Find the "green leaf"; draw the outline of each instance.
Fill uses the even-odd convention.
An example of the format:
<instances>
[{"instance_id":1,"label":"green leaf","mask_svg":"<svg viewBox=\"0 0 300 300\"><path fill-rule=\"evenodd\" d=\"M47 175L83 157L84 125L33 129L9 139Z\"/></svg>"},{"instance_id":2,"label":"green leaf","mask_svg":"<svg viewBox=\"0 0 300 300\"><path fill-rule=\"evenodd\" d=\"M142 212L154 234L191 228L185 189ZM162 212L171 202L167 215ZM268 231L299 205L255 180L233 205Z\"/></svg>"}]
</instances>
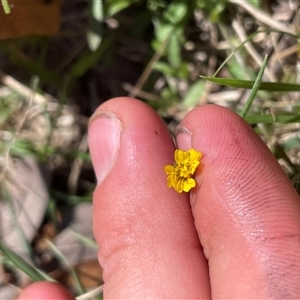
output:
<instances>
[{"instance_id":1,"label":"green leaf","mask_svg":"<svg viewBox=\"0 0 300 300\"><path fill-rule=\"evenodd\" d=\"M171 66L167 63L165 62L159 61L155 63L152 68L155 70L160 72L164 74L165 75L173 75L174 71Z\"/></svg>"},{"instance_id":2,"label":"green leaf","mask_svg":"<svg viewBox=\"0 0 300 300\"><path fill-rule=\"evenodd\" d=\"M241 80L229 78L210 77L204 76L199 76L202 78L209 81L222 85L237 88L241 88L250 89L254 86L254 81L245 80ZM271 91L276 92L285 92L300 91L300 85L296 84L281 83L269 82L261 82L259 86L259 90Z\"/></svg>"},{"instance_id":3,"label":"green leaf","mask_svg":"<svg viewBox=\"0 0 300 300\"><path fill-rule=\"evenodd\" d=\"M211 11L209 17L210 20L214 23L218 22L219 21L223 11L224 11L225 7L225 6L224 2L222 2L218 1L215 5L215 6Z\"/></svg>"},{"instance_id":4,"label":"green leaf","mask_svg":"<svg viewBox=\"0 0 300 300\"><path fill-rule=\"evenodd\" d=\"M283 145L285 150L290 150L299 145L300 145L300 139L298 137L294 137L292 138L291 138L286 141L282 142Z\"/></svg>"},{"instance_id":5,"label":"green leaf","mask_svg":"<svg viewBox=\"0 0 300 300\"><path fill-rule=\"evenodd\" d=\"M164 87L166 88L163 88L160 92L161 97L164 99L164 102L167 102L175 98L176 95L175 94L173 90L169 87Z\"/></svg>"},{"instance_id":6,"label":"green leaf","mask_svg":"<svg viewBox=\"0 0 300 300\"><path fill-rule=\"evenodd\" d=\"M147 3L148 8L150 11L154 11L154 12L160 9L161 8L165 8L167 4L166 3L164 0L148 0Z\"/></svg>"},{"instance_id":7,"label":"green leaf","mask_svg":"<svg viewBox=\"0 0 300 300\"><path fill-rule=\"evenodd\" d=\"M0 127L11 115L11 109L10 109L6 107L1 107L0 110ZM2 100L3 99L0 99L0 104Z\"/></svg>"},{"instance_id":8,"label":"green leaf","mask_svg":"<svg viewBox=\"0 0 300 300\"><path fill-rule=\"evenodd\" d=\"M199 102L199 100L201 97L204 91L205 87L205 82L201 80L198 81L192 84L189 90L183 100L183 105L187 107L192 107L196 106Z\"/></svg>"},{"instance_id":9,"label":"green leaf","mask_svg":"<svg viewBox=\"0 0 300 300\"><path fill-rule=\"evenodd\" d=\"M11 9L9 4L7 0L2 0L2 2L1 0L4 11L5 14L9 14L11 13Z\"/></svg>"},{"instance_id":10,"label":"green leaf","mask_svg":"<svg viewBox=\"0 0 300 300\"><path fill-rule=\"evenodd\" d=\"M195 3L197 7L201 8L201 9L209 14L209 17L210 21L214 22L218 22L219 21L223 11L225 9L227 1L221 0L212 0L208 1L202 0L197 0Z\"/></svg>"},{"instance_id":11,"label":"green leaf","mask_svg":"<svg viewBox=\"0 0 300 300\"><path fill-rule=\"evenodd\" d=\"M89 3L89 18L87 34L87 40L90 50L94 51L100 46L102 38L103 30L102 26L103 18L103 5L102 0L90 0Z\"/></svg>"},{"instance_id":12,"label":"green leaf","mask_svg":"<svg viewBox=\"0 0 300 300\"><path fill-rule=\"evenodd\" d=\"M31 141L23 139L15 139L12 144L11 147L11 154L18 157L24 157L29 155L34 155L35 151L34 150L34 145Z\"/></svg>"},{"instance_id":13,"label":"green leaf","mask_svg":"<svg viewBox=\"0 0 300 300\"><path fill-rule=\"evenodd\" d=\"M190 71L188 67L188 63L186 62L182 62L177 72L177 77L180 78L188 80L188 79L190 75Z\"/></svg>"},{"instance_id":14,"label":"green leaf","mask_svg":"<svg viewBox=\"0 0 300 300\"><path fill-rule=\"evenodd\" d=\"M250 79L254 79L256 76L252 69L245 67L247 66L241 67L241 66L237 61L231 60L233 61L228 61L228 68L231 76L237 79L243 80ZM246 75L247 73L247 77Z\"/></svg>"},{"instance_id":15,"label":"green leaf","mask_svg":"<svg viewBox=\"0 0 300 300\"><path fill-rule=\"evenodd\" d=\"M107 3L108 7L107 11L109 16L112 16L116 14L122 10L137 2L136 0L112 0Z\"/></svg>"},{"instance_id":16,"label":"green leaf","mask_svg":"<svg viewBox=\"0 0 300 300\"><path fill-rule=\"evenodd\" d=\"M170 39L170 41L167 49L168 53L168 59L172 68L179 68L179 67L181 63L181 44L180 40L182 33L182 28L177 28L173 33Z\"/></svg>"},{"instance_id":17,"label":"green leaf","mask_svg":"<svg viewBox=\"0 0 300 300\"><path fill-rule=\"evenodd\" d=\"M186 16L188 9L188 2L184 1L174 1L170 3L170 4L164 12L163 14L163 18L168 22L174 25L177 24L182 21L185 16Z\"/></svg>"},{"instance_id":18,"label":"green leaf","mask_svg":"<svg viewBox=\"0 0 300 300\"><path fill-rule=\"evenodd\" d=\"M78 78L84 75L87 71L89 69L95 64L112 43L114 36L109 37L111 38L107 38L95 52L88 52L83 55L78 62L74 65L70 71L70 76L77 79Z\"/></svg>"},{"instance_id":19,"label":"green leaf","mask_svg":"<svg viewBox=\"0 0 300 300\"><path fill-rule=\"evenodd\" d=\"M174 26L168 23L166 24L159 21L158 21L154 23L155 32L156 40L160 43L162 43L169 39L171 35L174 31ZM160 45L157 46L160 47Z\"/></svg>"},{"instance_id":20,"label":"green leaf","mask_svg":"<svg viewBox=\"0 0 300 300\"><path fill-rule=\"evenodd\" d=\"M111 36L105 39L97 49L97 50L93 52L89 51L83 54L82 56L76 64L74 64L67 77L61 94L62 99L66 99L68 96L72 87L76 80L85 74L92 66L96 64L101 57L105 52L111 45L114 40L115 36L111 34Z\"/></svg>"},{"instance_id":21,"label":"green leaf","mask_svg":"<svg viewBox=\"0 0 300 300\"><path fill-rule=\"evenodd\" d=\"M175 31L178 25L183 20L186 15L188 10L187 5L187 3L183 2L172 2L165 10L161 18L154 21L156 39L160 41L160 42L164 42L170 38L171 38Z\"/></svg>"}]
</instances>

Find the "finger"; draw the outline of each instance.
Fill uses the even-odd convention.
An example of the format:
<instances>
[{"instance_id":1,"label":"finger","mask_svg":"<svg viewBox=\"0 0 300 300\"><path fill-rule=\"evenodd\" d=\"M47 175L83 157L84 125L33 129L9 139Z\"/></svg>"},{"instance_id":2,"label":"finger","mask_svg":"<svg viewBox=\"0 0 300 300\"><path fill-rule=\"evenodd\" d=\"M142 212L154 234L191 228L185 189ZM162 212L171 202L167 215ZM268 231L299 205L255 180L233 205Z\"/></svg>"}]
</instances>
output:
<instances>
[{"instance_id":1,"label":"finger","mask_svg":"<svg viewBox=\"0 0 300 300\"><path fill-rule=\"evenodd\" d=\"M26 300L24 299L33 300L54 300L52 299L59 300L74 300L74 298L69 291L59 284L54 282L48 282L44 281L46 282L36 282L32 284L29 285L22 290L17 299L18 300Z\"/></svg>"},{"instance_id":2,"label":"finger","mask_svg":"<svg viewBox=\"0 0 300 300\"><path fill-rule=\"evenodd\" d=\"M97 177L100 182L94 194L94 233L99 246L99 260L104 270L103 275L105 283L104 288L104 298L137 298L141 299L150 298L156 299L173 298L209 298L210 293L207 266L194 226L187 194L178 194L173 190L167 188L164 166L173 162L174 148L173 142L165 125L156 113L148 106L139 101L128 98L117 98L103 104L96 112L91 121L89 129L89 143L91 155ZM120 137L114 135L119 131ZM117 153L113 153L116 148Z\"/></svg>"},{"instance_id":3,"label":"finger","mask_svg":"<svg viewBox=\"0 0 300 300\"><path fill-rule=\"evenodd\" d=\"M253 130L239 116L224 108L211 105L196 108L186 116L177 131L177 141L179 148L187 149L192 147L203 152L202 167L196 177L198 186L191 194L191 204L197 230L207 258L209 262L209 266L212 291L212 298L233 299L249 298L262 299L283 299L300 297L300 241L299 237L300 229L299 198L290 182L266 146Z\"/></svg>"}]
</instances>

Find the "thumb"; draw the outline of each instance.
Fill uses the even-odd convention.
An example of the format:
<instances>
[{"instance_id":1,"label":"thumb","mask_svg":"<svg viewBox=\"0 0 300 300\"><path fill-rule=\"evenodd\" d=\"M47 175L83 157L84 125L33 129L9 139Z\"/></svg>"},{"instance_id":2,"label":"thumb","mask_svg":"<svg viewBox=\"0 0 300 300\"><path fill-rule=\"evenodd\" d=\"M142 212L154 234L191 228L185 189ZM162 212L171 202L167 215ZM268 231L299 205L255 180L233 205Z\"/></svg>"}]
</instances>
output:
<instances>
[{"instance_id":1,"label":"thumb","mask_svg":"<svg viewBox=\"0 0 300 300\"><path fill-rule=\"evenodd\" d=\"M179 147L184 150L192 148L203 152L202 165L196 177L197 185L196 189L191 191L191 205L197 231L209 263L209 271L213 298L224 299L293 299L299 299L300 293L300 237L300 203L299 198L291 183L272 154L261 139L248 124L232 111L222 107L211 105L195 108L183 120L177 132L177 142Z\"/></svg>"}]
</instances>

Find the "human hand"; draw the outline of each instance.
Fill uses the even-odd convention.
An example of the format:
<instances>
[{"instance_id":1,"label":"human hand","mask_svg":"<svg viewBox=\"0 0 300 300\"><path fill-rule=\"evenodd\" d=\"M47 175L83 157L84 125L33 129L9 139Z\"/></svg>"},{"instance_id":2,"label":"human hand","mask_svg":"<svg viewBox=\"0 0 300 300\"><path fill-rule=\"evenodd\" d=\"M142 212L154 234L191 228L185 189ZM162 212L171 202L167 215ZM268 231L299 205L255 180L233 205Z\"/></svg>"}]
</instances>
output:
<instances>
[{"instance_id":1,"label":"human hand","mask_svg":"<svg viewBox=\"0 0 300 300\"><path fill-rule=\"evenodd\" d=\"M173 163L174 147L172 139L165 124L151 108L141 102L127 98L117 98L102 104L92 118L89 129L89 145L95 171L99 183L94 194L94 234L99 247L99 261L104 269L104 298L173 299L233 299L300 298L300 212L299 198L291 183L263 142L243 120L232 112L219 106L209 105L196 108L186 115L177 131L177 147L184 150L193 148L204 153L196 174L197 186L188 193L179 194L167 187L164 166ZM58 293L63 289L55 285L56 295L50 283L36 283L22 292L18 299L71 299L70 295ZM34 296L43 284L43 296ZM116 137L119 129L120 138Z\"/></svg>"}]
</instances>

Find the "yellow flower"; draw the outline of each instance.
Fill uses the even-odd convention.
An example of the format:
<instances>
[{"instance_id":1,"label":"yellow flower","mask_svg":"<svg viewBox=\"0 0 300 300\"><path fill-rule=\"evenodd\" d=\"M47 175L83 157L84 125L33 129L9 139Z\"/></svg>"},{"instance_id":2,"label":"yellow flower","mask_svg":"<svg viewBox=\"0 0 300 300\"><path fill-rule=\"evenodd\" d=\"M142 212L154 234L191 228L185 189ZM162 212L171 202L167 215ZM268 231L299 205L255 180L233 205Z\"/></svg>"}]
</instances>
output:
<instances>
[{"instance_id":1,"label":"yellow flower","mask_svg":"<svg viewBox=\"0 0 300 300\"><path fill-rule=\"evenodd\" d=\"M168 165L164 167L165 172L167 175L167 182L169 188L173 187L180 194L182 191L189 192L191 188L195 187L196 183L192 176L200 163L200 160L202 156L202 153L195 150L191 149L187 151L176 149L174 155L175 161L174 165Z\"/></svg>"}]
</instances>

